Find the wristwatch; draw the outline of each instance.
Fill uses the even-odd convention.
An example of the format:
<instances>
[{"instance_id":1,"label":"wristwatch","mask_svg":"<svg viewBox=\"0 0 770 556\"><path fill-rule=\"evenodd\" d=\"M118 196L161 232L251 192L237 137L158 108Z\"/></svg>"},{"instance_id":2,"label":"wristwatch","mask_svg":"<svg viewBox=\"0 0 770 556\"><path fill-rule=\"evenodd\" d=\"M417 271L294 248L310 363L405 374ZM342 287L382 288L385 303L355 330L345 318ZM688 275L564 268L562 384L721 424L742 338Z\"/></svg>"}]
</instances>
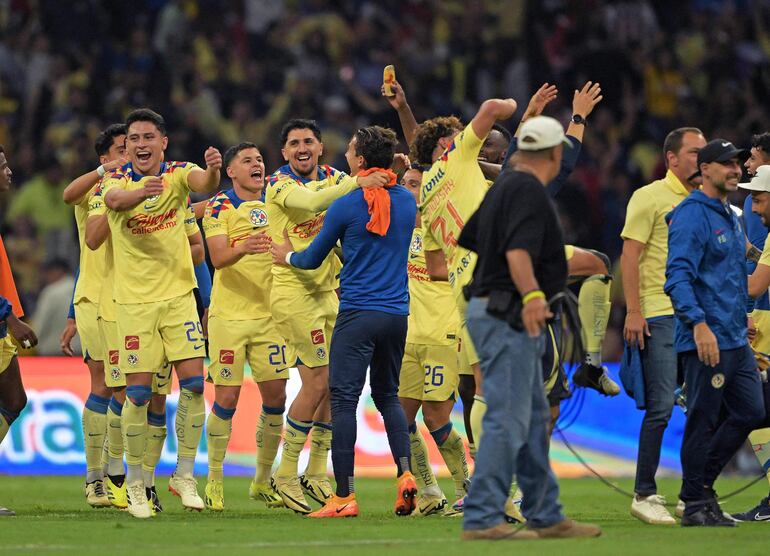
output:
<instances>
[{"instance_id":1,"label":"wristwatch","mask_svg":"<svg viewBox=\"0 0 770 556\"><path fill-rule=\"evenodd\" d=\"M585 125L586 123L586 118L578 114L574 114L571 119L572 122L578 125Z\"/></svg>"}]
</instances>

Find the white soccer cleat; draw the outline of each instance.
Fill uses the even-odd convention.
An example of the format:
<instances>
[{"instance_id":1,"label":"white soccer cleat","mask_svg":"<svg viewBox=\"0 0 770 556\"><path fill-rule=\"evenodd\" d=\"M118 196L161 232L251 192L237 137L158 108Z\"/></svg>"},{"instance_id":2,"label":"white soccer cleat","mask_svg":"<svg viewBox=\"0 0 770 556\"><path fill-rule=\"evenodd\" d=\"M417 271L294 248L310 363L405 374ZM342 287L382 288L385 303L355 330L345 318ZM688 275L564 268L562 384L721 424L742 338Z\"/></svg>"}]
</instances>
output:
<instances>
[{"instance_id":1,"label":"white soccer cleat","mask_svg":"<svg viewBox=\"0 0 770 556\"><path fill-rule=\"evenodd\" d=\"M133 516L140 519L146 519L152 517L152 511L148 503L144 485L142 481L137 481L130 484L126 485L126 490L129 513Z\"/></svg>"},{"instance_id":2,"label":"white soccer cleat","mask_svg":"<svg viewBox=\"0 0 770 556\"><path fill-rule=\"evenodd\" d=\"M104 489L104 484L102 480L98 480L85 484L85 496L89 505L96 508L101 507L109 507L112 505Z\"/></svg>"},{"instance_id":3,"label":"white soccer cleat","mask_svg":"<svg viewBox=\"0 0 770 556\"><path fill-rule=\"evenodd\" d=\"M169 491L173 494L181 498L182 506L187 509L197 511L202 511L205 506L203 499L199 495L197 491L197 481L192 477L184 477L173 475L169 480Z\"/></svg>"},{"instance_id":4,"label":"white soccer cleat","mask_svg":"<svg viewBox=\"0 0 770 556\"><path fill-rule=\"evenodd\" d=\"M646 523L654 525L675 525L676 521L665 506L666 502L665 497L658 495L652 495L645 497L641 497L635 496L632 502L630 511L631 515Z\"/></svg>"}]
</instances>

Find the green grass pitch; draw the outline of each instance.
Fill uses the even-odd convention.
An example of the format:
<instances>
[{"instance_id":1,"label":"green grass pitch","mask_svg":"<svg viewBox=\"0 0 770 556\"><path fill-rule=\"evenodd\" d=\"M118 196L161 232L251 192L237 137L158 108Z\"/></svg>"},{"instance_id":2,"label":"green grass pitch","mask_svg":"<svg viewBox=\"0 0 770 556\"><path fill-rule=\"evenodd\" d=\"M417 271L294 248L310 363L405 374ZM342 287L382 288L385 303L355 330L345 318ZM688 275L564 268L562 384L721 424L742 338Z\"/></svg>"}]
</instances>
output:
<instances>
[{"instance_id":1,"label":"green grass pitch","mask_svg":"<svg viewBox=\"0 0 770 556\"><path fill-rule=\"evenodd\" d=\"M629 500L593 479L561 480L562 502L569 517L600 524L605 532L600 539L545 541L460 542L461 520L456 518L400 518L393 515L394 481L361 478L356 484L362 515L354 519L313 520L295 515L287 510L266 510L262 504L247 499L248 478L225 478L226 510L223 514L183 512L177 499L165 490L166 478L158 479L158 489L166 511L152 520L139 522L122 511L89 509L82 495L80 477L14 477L4 476L0 478L0 504L13 508L19 516L0 519L0 554L155 555L208 554L212 556L294 554L309 556L328 554L403 556L407 554L480 556L490 554L564 554L571 556L615 554L662 556L678 554L767 554L770 523L742 524L738 528L716 529L647 526L629 516ZM761 482L725 503L725 509L739 512L753 506L766 492L767 483ZM679 483L671 478L659 481L660 492L675 501ZM744 479L730 479L719 482L717 491L726 493L746 483ZM632 480L621 480L617 483L625 489L632 488ZM452 492L451 481L441 481L445 492Z\"/></svg>"}]
</instances>

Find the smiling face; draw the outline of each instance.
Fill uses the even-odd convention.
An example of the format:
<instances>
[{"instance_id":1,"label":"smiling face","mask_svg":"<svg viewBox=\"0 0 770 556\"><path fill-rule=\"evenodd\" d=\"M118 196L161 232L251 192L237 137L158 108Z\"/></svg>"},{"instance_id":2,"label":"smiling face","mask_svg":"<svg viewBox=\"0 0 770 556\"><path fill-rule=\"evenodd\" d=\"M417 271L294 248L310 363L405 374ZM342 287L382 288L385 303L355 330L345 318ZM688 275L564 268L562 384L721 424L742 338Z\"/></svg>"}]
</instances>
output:
<instances>
[{"instance_id":1,"label":"smiling face","mask_svg":"<svg viewBox=\"0 0 770 556\"><path fill-rule=\"evenodd\" d=\"M140 175L157 175L160 170L160 165L164 158L164 152L167 147L168 140L152 122L146 121L137 121L130 124L126 141L126 152L134 167Z\"/></svg>"},{"instance_id":2,"label":"smiling face","mask_svg":"<svg viewBox=\"0 0 770 556\"><path fill-rule=\"evenodd\" d=\"M12 183L12 172L8 164L5 152L0 152L0 192L8 191L11 187Z\"/></svg>"},{"instance_id":3,"label":"smiling face","mask_svg":"<svg viewBox=\"0 0 770 556\"><path fill-rule=\"evenodd\" d=\"M752 212L758 215L766 227L770 221L770 192L751 191L752 203Z\"/></svg>"},{"instance_id":4,"label":"smiling face","mask_svg":"<svg viewBox=\"0 0 770 556\"><path fill-rule=\"evenodd\" d=\"M701 164L701 168L704 180L704 187L707 183L713 186L722 196L737 190L739 181L742 174L739 159L736 157L724 162L714 162L706 164Z\"/></svg>"},{"instance_id":5,"label":"smiling face","mask_svg":"<svg viewBox=\"0 0 770 556\"><path fill-rule=\"evenodd\" d=\"M303 177L308 177L316 170L319 159L323 152L323 145L315 136L312 130L307 128L292 129L288 134L286 142L281 151L285 160L296 174Z\"/></svg>"},{"instance_id":6,"label":"smiling face","mask_svg":"<svg viewBox=\"0 0 770 556\"><path fill-rule=\"evenodd\" d=\"M228 176L233 180L233 184L236 188L236 193L243 198L242 192L237 190L241 188L252 196L260 194L264 187L264 183L265 167L262 155L258 149L253 147L249 147L239 151L227 167L226 171Z\"/></svg>"},{"instance_id":7,"label":"smiling face","mask_svg":"<svg viewBox=\"0 0 770 556\"><path fill-rule=\"evenodd\" d=\"M752 147L750 150L750 154L744 165L750 176L755 176L758 166L769 164L770 162L770 157L763 149L756 147Z\"/></svg>"},{"instance_id":8,"label":"smiling face","mask_svg":"<svg viewBox=\"0 0 770 556\"><path fill-rule=\"evenodd\" d=\"M496 164L501 164L509 145L509 143L506 138L500 131L493 129L486 138L479 153L478 160Z\"/></svg>"}]
</instances>

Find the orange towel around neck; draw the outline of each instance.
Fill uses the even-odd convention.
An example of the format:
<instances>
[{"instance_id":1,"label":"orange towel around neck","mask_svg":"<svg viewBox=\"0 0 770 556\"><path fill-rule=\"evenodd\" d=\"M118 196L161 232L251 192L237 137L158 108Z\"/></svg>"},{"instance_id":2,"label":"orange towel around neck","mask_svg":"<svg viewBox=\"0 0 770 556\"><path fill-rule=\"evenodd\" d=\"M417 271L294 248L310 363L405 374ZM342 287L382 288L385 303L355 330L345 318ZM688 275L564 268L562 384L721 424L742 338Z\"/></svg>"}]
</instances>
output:
<instances>
[{"instance_id":1,"label":"orange towel around neck","mask_svg":"<svg viewBox=\"0 0 770 556\"><path fill-rule=\"evenodd\" d=\"M384 188L363 188L363 194L368 206L368 211L370 219L366 226L367 230L381 236L385 236L389 228L390 222L390 197ZM390 180L385 187L391 187L397 184L397 176L391 169L374 168L371 168L358 172L357 176L365 176L375 172L382 172L388 175Z\"/></svg>"},{"instance_id":2,"label":"orange towel around neck","mask_svg":"<svg viewBox=\"0 0 770 556\"><path fill-rule=\"evenodd\" d=\"M24 314L19 298L11 270L7 254L1 236L0 239L0 295L6 298L11 305L15 316L21 318Z\"/></svg>"}]
</instances>

